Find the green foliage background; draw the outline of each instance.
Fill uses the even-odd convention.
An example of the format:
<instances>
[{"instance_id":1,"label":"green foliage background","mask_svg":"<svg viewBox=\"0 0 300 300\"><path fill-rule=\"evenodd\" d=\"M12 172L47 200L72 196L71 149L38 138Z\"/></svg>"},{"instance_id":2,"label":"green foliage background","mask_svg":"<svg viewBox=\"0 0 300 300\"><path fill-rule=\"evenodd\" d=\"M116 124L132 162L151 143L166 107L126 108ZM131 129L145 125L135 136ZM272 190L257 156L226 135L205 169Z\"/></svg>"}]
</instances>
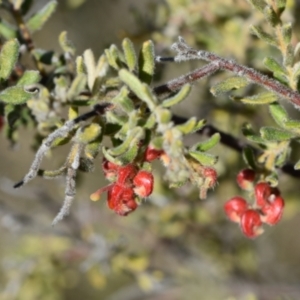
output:
<instances>
[{"instance_id":1,"label":"green foliage background","mask_svg":"<svg viewBox=\"0 0 300 300\"><path fill-rule=\"evenodd\" d=\"M219 174L219 184L204 202L199 200L197 190L189 185L171 191L163 180L163 171L160 165L156 166L155 194L135 212L125 218L116 215L107 209L105 201L93 203L88 196L99 187L106 184L101 171L101 158L96 172L82 175L79 179L76 198L70 216L52 228L50 224L60 207L63 196L63 181L46 181L39 178L19 190L13 190L12 185L26 172L33 157L32 144L33 127L28 126L19 133L19 141L12 149L2 134L0 141L0 299L10 300L57 299L240 299L300 299L300 244L298 236L299 220L299 181L286 175L280 176L280 187L286 201L286 206L283 219L277 227L267 229L264 235L255 240L247 240L241 233L238 227L226 220L222 207L225 201L234 195L241 193L236 186L235 175L244 165L240 154L218 145L213 152L221 156L217 169ZM138 48L148 38L154 39L157 54L171 54L169 48L178 35L182 35L189 45L214 52L223 57L234 57L239 63L265 71L262 61L265 56L271 55L279 58L281 54L249 33L250 24L263 24L263 16L251 10L249 3L243 0L221 0L216 1L186 0L146 1L102 0L60 1L56 12L43 29L34 34L34 41L41 48L59 50L58 37L61 31L67 30L79 53L90 47L97 57L112 43L119 45L125 36L131 38ZM214 97L209 93L209 87L227 76L223 73L219 73L195 85L188 101L175 107L174 112L182 116L204 118L217 127L241 138L241 125L249 120L259 128L263 124L274 125L265 107L256 108L232 101L225 95ZM154 86L194 69L198 63L185 63L158 67ZM288 9L283 16L288 20L293 20L295 28L293 38L299 41L299 3L288 0ZM53 151L45 166L59 166L68 150ZM296 120L300 114L290 106L286 107ZM185 142L192 145L200 136L192 136ZM35 1L35 9L42 5L41 1Z\"/></svg>"}]
</instances>

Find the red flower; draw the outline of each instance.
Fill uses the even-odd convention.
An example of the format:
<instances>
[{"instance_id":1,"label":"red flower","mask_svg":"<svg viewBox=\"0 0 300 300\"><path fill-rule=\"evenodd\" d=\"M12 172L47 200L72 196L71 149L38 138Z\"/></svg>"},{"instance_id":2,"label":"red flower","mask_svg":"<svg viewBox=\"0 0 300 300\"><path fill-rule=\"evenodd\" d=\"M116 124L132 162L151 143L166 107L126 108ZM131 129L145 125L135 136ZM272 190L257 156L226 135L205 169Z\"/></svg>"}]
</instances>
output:
<instances>
[{"instance_id":1,"label":"red flower","mask_svg":"<svg viewBox=\"0 0 300 300\"><path fill-rule=\"evenodd\" d=\"M109 208L113 210L118 214L122 216L125 216L136 209L138 205L135 201L134 197L134 193L132 188L128 188L115 184L112 189L108 191L107 198L107 200Z\"/></svg>"},{"instance_id":2,"label":"red flower","mask_svg":"<svg viewBox=\"0 0 300 300\"><path fill-rule=\"evenodd\" d=\"M152 173L142 170L137 173L133 180L134 187L135 185L134 191L138 196L143 197L141 198L147 197L152 193L153 189L153 185L154 179Z\"/></svg>"},{"instance_id":3,"label":"red flower","mask_svg":"<svg viewBox=\"0 0 300 300\"><path fill-rule=\"evenodd\" d=\"M132 186L132 181L135 176L137 172L137 168L132 164L128 164L119 168L117 172L117 182L119 185L123 185L128 187L131 186Z\"/></svg>"},{"instance_id":4,"label":"red flower","mask_svg":"<svg viewBox=\"0 0 300 300\"><path fill-rule=\"evenodd\" d=\"M263 229L261 227L262 223L260 214L255 210L251 209L249 209L245 211L241 217L240 225L243 233L247 236L247 237L252 238L256 237L262 233L263 233Z\"/></svg>"},{"instance_id":5,"label":"red flower","mask_svg":"<svg viewBox=\"0 0 300 300\"><path fill-rule=\"evenodd\" d=\"M160 158L160 157L164 152L163 150L159 150L151 147L152 146L148 146L145 152L144 160L148 162L150 162L158 158Z\"/></svg>"},{"instance_id":6,"label":"red flower","mask_svg":"<svg viewBox=\"0 0 300 300\"><path fill-rule=\"evenodd\" d=\"M236 179L239 186L244 190L251 190L253 186L253 182L255 178L256 174L254 170L250 169L242 169L238 174Z\"/></svg>"},{"instance_id":7,"label":"red flower","mask_svg":"<svg viewBox=\"0 0 300 300\"><path fill-rule=\"evenodd\" d=\"M277 195L281 194L277 188L272 188L268 183L264 182L261 182L257 184L256 183L255 190L256 205L260 207L261 208L268 204L268 200L269 198L272 194Z\"/></svg>"},{"instance_id":8,"label":"red flower","mask_svg":"<svg viewBox=\"0 0 300 300\"><path fill-rule=\"evenodd\" d=\"M224 205L224 209L227 216L231 221L236 222L240 222L241 217L248 207L248 204L245 199L239 196L236 196L227 201Z\"/></svg>"},{"instance_id":9,"label":"red flower","mask_svg":"<svg viewBox=\"0 0 300 300\"><path fill-rule=\"evenodd\" d=\"M207 183L206 187L208 188L212 188L216 185L217 181L217 173L215 169L210 167L204 167L202 171L202 175L205 179L206 184Z\"/></svg>"},{"instance_id":10,"label":"red flower","mask_svg":"<svg viewBox=\"0 0 300 300\"><path fill-rule=\"evenodd\" d=\"M263 222L268 224L270 225L274 225L278 223L282 217L284 205L284 201L282 197L278 195L272 195L269 199L266 205L261 208L262 213L264 214L261 218Z\"/></svg>"}]
</instances>

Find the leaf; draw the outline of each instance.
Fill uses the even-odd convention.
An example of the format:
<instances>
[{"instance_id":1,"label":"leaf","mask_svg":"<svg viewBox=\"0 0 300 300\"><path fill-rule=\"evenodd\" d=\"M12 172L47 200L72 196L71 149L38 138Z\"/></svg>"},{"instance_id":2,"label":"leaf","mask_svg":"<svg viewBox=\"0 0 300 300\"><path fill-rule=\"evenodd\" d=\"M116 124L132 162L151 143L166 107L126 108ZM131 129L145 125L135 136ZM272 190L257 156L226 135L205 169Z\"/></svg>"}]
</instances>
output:
<instances>
[{"instance_id":1,"label":"leaf","mask_svg":"<svg viewBox=\"0 0 300 300\"><path fill-rule=\"evenodd\" d=\"M264 9L266 5L265 1L263 0L248 0L256 9L262 13L263 13Z\"/></svg>"},{"instance_id":2,"label":"leaf","mask_svg":"<svg viewBox=\"0 0 300 300\"><path fill-rule=\"evenodd\" d=\"M209 153L203 152L193 151L189 151L189 155L202 164L202 165L207 166L212 166L217 163L218 159L218 157Z\"/></svg>"},{"instance_id":3,"label":"leaf","mask_svg":"<svg viewBox=\"0 0 300 300\"><path fill-rule=\"evenodd\" d=\"M64 52L69 53L74 56L76 51L76 49L73 43L68 39L67 33L68 32L64 31L59 35L59 43Z\"/></svg>"},{"instance_id":4,"label":"leaf","mask_svg":"<svg viewBox=\"0 0 300 300\"><path fill-rule=\"evenodd\" d=\"M191 90L191 85L189 84L185 84L175 96L168 98L167 99L163 101L162 106L166 108L173 106L176 104L177 104L184 100L189 94Z\"/></svg>"},{"instance_id":5,"label":"leaf","mask_svg":"<svg viewBox=\"0 0 300 300\"><path fill-rule=\"evenodd\" d=\"M280 22L280 19L277 14L273 9L271 6L267 5L264 9L264 11L263 12L266 19L270 24L273 27L277 26Z\"/></svg>"},{"instance_id":6,"label":"leaf","mask_svg":"<svg viewBox=\"0 0 300 300\"><path fill-rule=\"evenodd\" d=\"M257 168L254 153L252 148L248 146L243 149L243 158L245 162L251 169L256 170Z\"/></svg>"},{"instance_id":7,"label":"leaf","mask_svg":"<svg viewBox=\"0 0 300 300\"><path fill-rule=\"evenodd\" d=\"M235 76L233 77L231 77L215 85L210 89L211 93L215 96L219 96L220 94L228 92L232 90L242 88L248 85L249 83L247 79L243 77Z\"/></svg>"},{"instance_id":8,"label":"leaf","mask_svg":"<svg viewBox=\"0 0 300 300\"><path fill-rule=\"evenodd\" d=\"M278 43L275 37L263 31L260 27L252 25L250 28L252 32L252 33L265 42L273 46L277 47L278 45Z\"/></svg>"},{"instance_id":9,"label":"leaf","mask_svg":"<svg viewBox=\"0 0 300 300\"><path fill-rule=\"evenodd\" d=\"M260 133L263 139L265 139L269 141L276 141L276 142L288 140L295 137L295 134L284 130L272 127L263 127L260 129Z\"/></svg>"},{"instance_id":10,"label":"leaf","mask_svg":"<svg viewBox=\"0 0 300 300\"><path fill-rule=\"evenodd\" d=\"M197 144L193 147L196 151L200 151L204 152L209 150L214 147L217 143L219 143L221 137L219 133L215 133L208 139Z\"/></svg>"},{"instance_id":11,"label":"leaf","mask_svg":"<svg viewBox=\"0 0 300 300\"><path fill-rule=\"evenodd\" d=\"M32 53L35 59L38 61L42 62L44 64L48 65L52 65L53 61L54 62L58 60L55 58L55 53L52 51L45 50L41 49L33 49Z\"/></svg>"},{"instance_id":12,"label":"leaf","mask_svg":"<svg viewBox=\"0 0 300 300\"><path fill-rule=\"evenodd\" d=\"M110 48L105 50L105 54L108 62L110 66L117 70L120 70L122 66L122 63L121 63L123 59L119 50L116 46L114 44L110 46Z\"/></svg>"},{"instance_id":13,"label":"leaf","mask_svg":"<svg viewBox=\"0 0 300 300\"><path fill-rule=\"evenodd\" d=\"M269 110L274 120L279 126L284 127L284 123L288 120L288 115L286 111L283 107L283 106L278 103L279 102L274 102L269 105Z\"/></svg>"},{"instance_id":14,"label":"leaf","mask_svg":"<svg viewBox=\"0 0 300 300\"><path fill-rule=\"evenodd\" d=\"M194 129L197 123L197 121L196 117L192 117L183 124L179 125L178 124L175 128L179 130L184 134L186 135L187 134L191 133Z\"/></svg>"},{"instance_id":15,"label":"leaf","mask_svg":"<svg viewBox=\"0 0 300 300\"><path fill-rule=\"evenodd\" d=\"M266 141L255 133L250 124L245 124L242 129L242 131L245 137L249 140L255 143L262 144L266 144Z\"/></svg>"},{"instance_id":16,"label":"leaf","mask_svg":"<svg viewBox=\"0 0 300 300\"><path fill-rule=\"evenodd\" d=\"M85 89L86 85L87 79L85 74L78 74L73 81L67 93L67 98L70 100L74 100L75 96L76 97Z\"/></svg>"},{"instance_id":17,"label":"leaf","mask_svg":"<svg viewBox=\"0 0 300 300\"><path fill-rule=\"evenodd\" d=\"M1 50L0 57L0 79L5 80L8 78L13 70L18 58L19 54L19 50L20 46L18 41L17 39L13 39L4 43L4 44Z\"/></svg>"},{"instance_id":18,"label":"leaf","mask_svg":"<svg viewBox=\"0 0 300 300\"><path fill-rule=\"evenodd\" d=\"M83 59L86 70L86 72L88 80L88 86L91 91L93 88L94 83L96 75L96 71L95 60L94 55L91 49L88 49L84 51L83 55ZM79 67L77 67L77 72L79 69ZM78 62L79 64L79 61Z\"/></svg>"},{"instance_id":19,"label":"leaf","mask_svg":"<svg viewBox=\"0 0 300 300\"><path fill-rule=\"evenodd\" d=\"M128 96L129 93L128 88L124 86L125 87L122 87L119 94L110 101L115 104L120 106L123 111L129 114L130 113L133 111L134 111L135 107L133 102Z\"/></svg>"},{"instance_id":20,"label":"leaf","mask_svg":"<svg viewBox=\"0 0 300 300\"><path fill-rule=\"evenodd\" d=\"M0 25L0 35L6 39L8 39L6 40L12 39L17 37L17 29L12 25L6 22L5 20L1 20Z\"/></svg>"},{"instance_id":21,"label":"leaf","mask_svg":"<svg viewBox=\"0 0 300 300\"><path fill-rule=\"evenodd\" d=\"M36 31L41 29L42 27L47 21L54 12L58 3L55 0L51 0L40 10L31 17L26 23L27 28L32 32Z\"/></svg>"},{"instance_id":22,"label":"leaf","mask_svg":"<svg viewBox=\"0 0 300 300\"><path fill-rule=\"evenodd\" d=\"M17 86L22 86L34 84L39 82L41 78L39 71L31 70L26 70L22 76L18 81Z\"/></svg>"},{"instance_id":23,"label":"leaf","mask_svg":"<svg viewBox=\"0 0 300 300\"><path fill-rule=\"evenodd\" d=\"M284 74L285 72L285 70L283 66L277 62L274 58L270 57L266 57L263 61L264 65L271 71L274 73L280 73Z\"/></svg>"},{"instance_id":24,"label":"leaf","mask_svg":"<svg viewBox=\"0 0 300 300\"><path fill-rule=\"evenodd\" d=\"M274 102L278 100L278 96L274 93L270 92L262 92L264 93L255 94L257 95L247 97L240 99L241 102L247 104L258 105L269 104Z\"/></svg>"},{"instance_id":25,"label":"leaf","mask_svg":"<svg viewBox=\"0 0 300 300\"><path fill-rule=\"evenodd\" d=\"M139 66L139 74L138 76L142 82L149 84L151 83L153 75L154 75L155 67L155 57L154 46L153 42L149 40L143 43L142 48L139 54L138 62Z\"/></svg>"},{"instance_id":26,"label":"leaf","mask_svg":"<svg viewBox=\"0 0 300 300\"><path fill-rule=\"evenodd\" d=\"M32 96L32 93L26 92L23 87L19 86L12 86L14 87L10 87L4 90L0 93L0 101L4 102L9 104L16 105L22 104L29 100Z\"/></svg>"},{"instance_id":27,"label":"leaf","mask_svg":"<svg viewBox=\"0 0 300 300\"><path fill-rule=\"evenodd\" d=\"M122 81L133 91L136 96L146 103L150 110L153 111L156 106L157 100L153 94L152 96L152 93L150 89L147 85L142 83L137 77L127 70L123 69L119 71L119 76Z\"/></svg>"},{"instance_id":28,"label":"leaf","mask_svg":"<svg viewBox=\"0 0 300 300\"><path fill-rule=\"evenodd\" d=\"M125 57L126 62L128 67L130 71L134 71L136 69L137 63L137 58L135 50L133 44L130 39L126 38L125 38L122 43L122 46Z\"/></svg>"},{"instance_id":29,"label":"leaf","mask_svg":"<svg viewBox=\"0 0 300 300\"><path fill-rule=\"evenodd\" d=\"M92 123L86 126L82 127L81 127L77 130L76 135L76 140L81 143L87 144L93 141L99 136L101 132L101 126L95 123Z\"/></svg>"},{"instance_id":30,"label":"leaf","mask_svg":"<svg viewBox=\"0 0 300 300\"><path fill-rule=\"evenodd\" d=\"M283 24L280 28L284 42L287 44L289 44L291 42L292 34L292 25L290 22L288 23Z\"/></svg>"},{"instance_id":31,"label":"leaf","mask_svg":"<svg viewBox=\"0 0 300 300\"><path fill-rule=\"evenodd\" d=\"M172 117L171 113L168 109L164 109L164 108L159 107L155 110L155 114L157 123L162 124L166 124L170 122Z\"/></svg>"}]
</instances>

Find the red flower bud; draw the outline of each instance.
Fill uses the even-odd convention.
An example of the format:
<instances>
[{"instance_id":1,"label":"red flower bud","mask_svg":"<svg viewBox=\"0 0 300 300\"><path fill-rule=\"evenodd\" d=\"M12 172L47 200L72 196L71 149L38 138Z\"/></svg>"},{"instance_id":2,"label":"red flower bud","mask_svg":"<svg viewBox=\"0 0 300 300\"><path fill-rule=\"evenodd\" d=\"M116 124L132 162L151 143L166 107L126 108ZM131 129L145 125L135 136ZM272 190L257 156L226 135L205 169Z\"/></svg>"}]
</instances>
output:
<instances>
[{"instance_id":1,"label":"red flower bud","mask_svg":"<svg viewBox=\"0 0 300 300\"><path fill-rule=\"evenodd\" d=\"M240 222L241 217L243 213L247 210L248 206L248 204L245 199L239 196L236 196L227 201L224 205L224 209L227 216L231 221L236 222Z\"/></svg>"},{"instance_id":2,"label":"red flower bud","mask_svg":"<svg viewBox=\"0 0 300 300\"><path fill-rule=\"evenodd\" d=\"M202 175L205 179L206 187L208 188L212 188L216 185L217 181L217 173L215 169L210 167L204 167L202 171Z\"/></svg>"},{"instance_id":3,"label":"red flower bud","mask_svg":"<svg viewBox=\"0 0 300 300\"><path fill-rule=\"evenodd\" d=\"M256 205L261 208L268 204L268 200L271 195L279 195L280 193L278 189L277 188L273 188L266 182L261 182L257 184L256 183L255 190Z\"/></svg>"},{"instance_id":4,"label":"red flower bud","mask_svg":"<svg viewBox=\"0 0 300 300\"><path fill-rule=\"evenodd\" d=\"M243 234L249 238L254 238L263 233L263 229L261 227L262 223L260 214L255 210L251 209L249 209L245 211L241 217L241 221L240 224Z\"/></svg>"},{"instance_id":5,"label":"red flower bud","mask_svg":"<svg viewBox=\"0 0 300 300\"><path fill-rule=\"evenodd\" d=\"M254 170L250 169L242 169L238 174L236 180L241 189L246 190L251 190L253 187L253 182L255 178L256 174Z\"/></svg>"},{"instance_id":6,"label":"red flower bud","mask_svg":"<svg viewBox=\"0 0 300 300\"><path fill-rule=\"evenodd\" d=\"M265 206L261 208L262 213L264 214L261 218L263 222L269 224L269 225L273 225L277 224L280 220L283 214L284 202L283 198L279 196L271 195L268 202Z\"/></svg>"},{"instance_id":7,"label":"red flower bud","mask_svg":"<svg viewBox=\"0 0 300 300\"><path fill-rule=\"evenodd\" d=\"M164 152L163 150L159 150L151 147L152 146L148 146L145 152L144 160L148 162L150 162L160 157Z\"/></svg>"},{"instance_id":8,"label":"red flower bud","mask_svg":"<svg viewBox=\"0 0 300 300\"><path fill-rule=\"evenodd\" d=\"M147 197L152 193L153 189L153 185L154 179L152 173L142 170L137 173L137 174L134 178L133 182L134 186L135 186L134 191L138 196L143 197L141 198Z\"/></svg>"},{"instance_id":9,"label":"red flower bud","mask_svg":"<svg viewBox=\"0 0 300 300\"><path fill-rule=\"evenodd\" d=\"M102 167L106 179L112 182L113 181L115 181L117 177L117 170L121 167L111 162L104 158L103 160Z\"/></svg>"},{"instance_id":10,"label":"red flower bud","mask_svg":"<svg viewBox=\"0 0 300 300\"><path fill-rule=\"evenodd\" d=\"M129 164L122 167L120 167L117 173L117 182L119 185L130 186L132 185L132 181L137 172L137 168L132 164Z\"/></svg>"},{"instance_id":11,"label":"red flower bud","mask_svg":"<svg viewBox=\"0 0 300 300\"><path fill-rule=\"evenodd\" d=\"M108 203L109 208L113 210L118 214L122 216L126 216L137 208L137 203L135 202L133 189L124 187L117 184L115 184L112 189L108 191L107 201Z\"/></svg>"}]
</instances>

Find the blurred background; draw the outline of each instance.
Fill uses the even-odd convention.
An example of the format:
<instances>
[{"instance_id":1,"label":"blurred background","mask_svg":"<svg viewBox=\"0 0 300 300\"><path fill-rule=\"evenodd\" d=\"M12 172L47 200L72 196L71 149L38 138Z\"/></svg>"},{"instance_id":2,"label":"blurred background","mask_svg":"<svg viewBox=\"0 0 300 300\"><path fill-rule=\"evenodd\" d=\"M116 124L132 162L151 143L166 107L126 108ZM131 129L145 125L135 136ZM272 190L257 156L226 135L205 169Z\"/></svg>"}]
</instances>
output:
<instances>
[{"instance_id":1,"label":"blurred background","mask_svg":"<svg viewBox=\"0 0 300 300\"><path fill-rule=\"evenodd\" d=\"M61 207L64 196L64 179L48 181L38 178L21 189L14 190L12 186L26 173L34 156L32 134L34 128L24 128L19 134L19 143L12 149L2 133L0 142L0 300L52 300L103 299L112 300L165 299L208 299L247 300L300 299L299 181L284 174L280 175L280 188L286 201L285 211L282 221L274 227L266 227L263 235L253 241L244 237L237 226L227 220L223 212L223 204L231 197L242 193L235 184L236 173L245 166L240 154L221 145L214 148L212 152L220 156L217 167L219 176L217 188L203 201L199 200L197 189L189 185L176 189L169 189L163 179L164 171L159 162L155 166L155 190L149 199L133 213L126 217L120 217L106 207L106 201L91 202L88 195L106 184L101 171L101 156L95 173L79 175L76 200L68 217L54 227L50 223ZM212 51L222 56L235 59L240 63L265 71L261 60L268 54L280 59L279 53L250 34L249 24L263 25L263 16L253 12L248 2L243 0L220 0L212 1L190 0L60 0L57 11L42 30L34 34L35 47L59 51L58 36L65 29L77 48L77 56L90 47L98 58L112 42L119 47L124 36L133 39L137 50L142 42L151 39L155 41L157 55L171 55L169 47L181 34L191 46ZM187 102L176 106L174 113L187 117L195 115L198 119L205 118L213 125L242 139L240 128L243 123L250 121L256 129L263 124L273 124L266 107L249 107L229 99L228 94L214 99L208 88L229 74L219 73L196 84ZM161 65L157 67L157 77L154 86L188 72L202 63L190 63ZM45 160L43 167L53 169L61 165L68 150L68 146L52 153ZM297 32L300 20L296 17L300 10L295 1L288 1L288 8L282 18L292 21ZM36 0L28 17L48 1ZM186 139L187 144L195 143L202 136L192 136ZM299 118L299 114L291 107L286 107L294 118ZM248 95L257 91L258 87L249 87L244 93ZM299 42L299 35L294 34L293 39Z\"/></svg>"}]
</instances>

